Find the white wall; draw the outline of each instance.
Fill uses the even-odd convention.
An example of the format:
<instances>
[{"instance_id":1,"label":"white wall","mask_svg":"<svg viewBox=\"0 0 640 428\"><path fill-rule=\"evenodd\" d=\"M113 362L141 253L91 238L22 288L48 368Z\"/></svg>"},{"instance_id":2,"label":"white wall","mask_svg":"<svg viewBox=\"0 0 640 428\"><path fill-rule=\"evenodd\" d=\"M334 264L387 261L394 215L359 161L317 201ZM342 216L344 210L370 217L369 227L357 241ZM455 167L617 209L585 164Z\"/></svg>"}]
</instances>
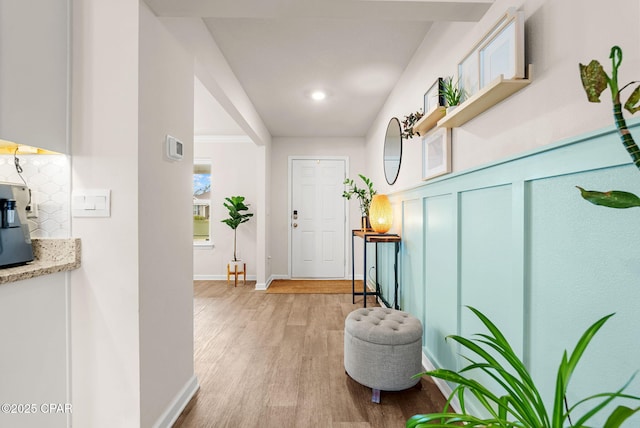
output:
<instances>
[{"instance_id":1,"label":"white wall","mask_svg":"<svg viewBox=\"0 0 640 428\"><path fill-rule=\"evenodd\" d=\"M256 276L256 289L266 289L268 283L271 277L271 266L269 254L269 245L272 235L270 227L271 215L271 200L270 196L271 182L271 150L272 144L270 140L268 143L258 147L257 173L262 179L256 181L257 202L256 211L257 216L256 251L256 261L257 265Z\"/></svg>"},{"instance_id":2,"label":"white wall","mask_svg":"<svg viewBox=\"0 0 640 428\"><path fill-rule=\"evenodd\" d=\"M193 117L193 58L184 51L143 4L136 0L118 0L113 2L81 1L74 2L74 22L72 190L102 188L111 190L111 216L107 218L72 218L72 235L81 238L83 244L82 267L71 274L72 372L73 425L97 427L135 427L155 424L168 425L198 386L193 374L191 216L191 176ZM181 163L165 162L163 140L168 132L186 143L187 158Z\"/></svg>"},{"instance_id":3,"label":"white wall","mask_svg":"<svg viewBox=\"0 0 640 428\"><path fill-rule=\"evenodd\" d=\"M533 81L529 86L461 127L453 130L452 149L453 171L460 171L500 159L612 124L611 105L607 98L600 104L588 103L580 82L578 63L587 63L592 59L598 59L609 73L611 66L608 57L611 46L618 43L625 53L620 76L621 81L627 82L638 78L634 74L640 67L637 20L640 6L637 0L623 0L613 5L595 0L582 1L577 8L575 3L549 0L497 0L479 23L441 23L433 26L367 135L367 161L368 171L375 181L394 191L421 185L421 141L416 137L404 142L403 161L397 183L392 187L386 186L381 165L383 138L389 118L395 116L402 120L405 115L420 108L423 103L423 95L436 78L455 74L457 64L508 7L513 6L523 10L526 18L525 30L527 63L533 64Z\"/></svg>"},{"instance_id":4,"label":"white wall","mask_svg":"<svg viewBox=\"0 0 640 428\"><path fill-rule=\"evenodd\" d=\"M141 427L148 427L157 422L166 427L169 408L185 404L197 385L193 363L192 200L191 195L193 166L193 59L178 43L142 1L140 19L138 181L139 277ZM184 142L185 152L183 160L178 162L168 160L165 155L165 138L168 133Z\"/></svg>"},{"instance_id":5,"label":"white wall","mask_svg":"<svg viewBox=\"0 0 640 428\"><path fill-rule=\"evenodd\" d=\"M71 235L82 239L82 267L71 274L72 374L73 425L80 427L137 427L140 423L139 283L138 196L138 23L139 5L137 0L75 0L73 6L72 158L72 189L111 189L111 216L107 218L72 218Z\"/></svg>"},{"instance_id":6,"label":"white wall","mask_svg":"<svg viewBox=\"0 0 640 428\"><path fill-rule=\"evenodd\" d=\"M260 148L246 138L230 137L220 137L208 142L199 142L194 145L194 155L196 159L210 160L212 165L211 176L211 225L212 247L193 247L194 258L193 271L195 279L226 279L226 264L233 259L233 230L220 221L228 216L228 212L223 205L225 197L241 195L246 197L245 202L250 204L250 211L255 215L248 221L237 228L237 255L247 263L248 278L256 279L257 265L256 253L257 249L256 239L258 218L257 207L257 196L258 183L265 181L258 175L260 158L259 153Z\"/></svg>"},{"instance_id":7,"label":"white wall","mask_svg":"<svg viewBox=\"0 0 640 428\"><path fill-rule=\"evenodd\" d=\"M271 275L277 277L288 277L288 257L289 253L288 230L290 222L287 198L289 194L288 171L288 156L345 156L349 158L349 167L348 176L361 182L357 175L366 171L364 139L356 138L281 138L274 138L272 142L270 167L271 193L271 211L269 228L271 235L269 249ZM357 201L353 200L349 204L349 224L348 229L358 228L360 223L360 213ZM356 276L362 275L361 260L356 259ZM347 261L351 260L349 240L347 247ZM374 183L377 189L381 183L379 179Z\"/></svg>"}]
</instances>

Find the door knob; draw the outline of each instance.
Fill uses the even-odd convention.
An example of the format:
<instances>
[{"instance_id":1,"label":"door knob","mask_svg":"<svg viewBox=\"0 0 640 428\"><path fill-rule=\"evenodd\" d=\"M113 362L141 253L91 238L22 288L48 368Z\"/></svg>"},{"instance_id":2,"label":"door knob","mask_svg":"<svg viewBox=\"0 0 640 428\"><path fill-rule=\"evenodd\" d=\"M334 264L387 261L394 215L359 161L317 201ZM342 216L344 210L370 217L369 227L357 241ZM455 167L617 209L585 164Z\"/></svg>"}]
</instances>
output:
<instances>
[{"instance_id":1,"label":"door knob","mask_svg":"<svg viewBox=\"0 0 640 428\"><path fill-rule=\"evenodd\" d=\"M298 226L298 224L297 223L293 223L293 228L297 228Z\"/></svg>"}]
</instances>

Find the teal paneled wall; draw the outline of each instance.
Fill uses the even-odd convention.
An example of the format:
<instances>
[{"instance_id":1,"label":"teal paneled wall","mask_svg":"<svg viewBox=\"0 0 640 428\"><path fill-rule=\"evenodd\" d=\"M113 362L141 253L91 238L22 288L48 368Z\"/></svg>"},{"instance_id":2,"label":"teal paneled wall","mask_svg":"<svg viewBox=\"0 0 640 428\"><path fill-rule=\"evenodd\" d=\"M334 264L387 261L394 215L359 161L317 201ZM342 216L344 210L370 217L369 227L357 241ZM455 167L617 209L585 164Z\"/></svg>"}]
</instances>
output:
<instances>
[{"instance_id":1,"label":"teal paneled wall","mask_svg":"<svg viewBox=\"0 0 640 428\"><path fill-rule=\"evenodd\" d=\"M514 241L512 226L512 201L511 186L503 185L469 191L461 192L460 215L459 263L460 271L460 300L462 305L475 307L487 315L496 323L503 326L503 333L509 338L516 352L522 353L523 318L522 311L522 288L513 282L512 273L513 247ZM460 333L466 337L479 331L481 324L467 309L461 312Z\"/></svg>"},{"instance_id":2,"label":"teal paneled wall","mask_svg":"<svg viewBox=\"0 0 640 428\"><path fill-rule=\"evenodd\" d=\"M376 279L385 303L390 307L394 307L395 281L394 265L395 255L395 243L367 243L367 264L366 268L367 274L367 282L370 289L375 289ZM362 244L362 239L356 238L355 245ZM400 255L398 255L398 263L400 259ZM377 263L376 260L376 250L377 252ZM400 272L397 273L399 278Z\"/></svg>"},{"instance_id":3,"label":"teal paneled wall","mask_svg":"<svg viewBox=\"0 0 640 428\"><path fill-rule=\"evenodd\" d=\"M586 354L574 380L569 398L573 403L597 383L602 390L615 390L622 386L633 372L640 369L640 318L637 311L640 301L640 209L614 210L591 206L585 207L583 201L560 189L570 189L577 184L585 187L606 190L622 188L640 194L640 175L634 167L629 165L534 181L531 185L530 257L531 291L529 302L532 325L530 331L531 366L533 373L544 379L544 389L550 393L553 389L553 380L543 375L557 363L539 355L535 350L546 349L552 356L559 356L565 347L574 345L583 331L597 319L607 314L616 312L616 316L607 322ZM637 381L634 387L636 392L640 391Z\"/></svg>"},{"instance_id":4,"label":"teal paneled wall","mask_svg":"<svg viewBox=\"0 0 640 428\"><path fill-rule=\"evenodd\" d=\"M423 217L422 199L403 200L402 219L402 264L401 277L403 283L408 277L413 282L417 284L424 284L423 270L424 250L424 238L422 233ZM424 319L424 303L425 287L401 287L400 296L400 307L405 311L410 312L421 319Z\"/></svg>"},{"instance_id":5,"label":"teal paneled wall","mask_svg":"<svg viewBox=\"0 0 640 428\"><path fill-rule=\"evenodd\" d=\"M449 334L457 332L458 324L458 286L457 263L457 226L455 222L457 209L457 198L452 195L442 195L425 198L425 216L424 220L425 254L424 262L426 277L424 281L425 289L425 314L424 323L425 337L423 342L429 358L436 366L453 369L457 368L457 348L453 342L445 342L442 338ZM408 277L403 283L413 284Z\"/></svg>"},{"instance_id":6,"label":"teal paneled wall","mask_svg":"<svg viewBox=\"0 0 640 428\"><path fill-rule=\"evenodd\" d=\"M463 306L471 305L479 308L498 324L531 370L547 401L551 400L557 367L564 349L571 350L584 330L603 315L617 312L591 344L572 380L569 399L573 403L589 394L618 389L640 365L640 209L614 210L592 205L582 199L575 186L601 190L626 190L640 194L640 172L633 167L613 127L480 168L442 177L410 190L393 195L393 202L402 207L401 291L403 308L421 319L425 328L424 351L436 367L458 368L464 363L454 345L444 341L446 335L460 333L467 336L481 331L480 325ZM640 395L640 379L630 386L629 392ZM634 135L640 134L639 121L630 126ZM598 426L603 420L597 420L591 425Z\"/></svg>"}]
</instances>

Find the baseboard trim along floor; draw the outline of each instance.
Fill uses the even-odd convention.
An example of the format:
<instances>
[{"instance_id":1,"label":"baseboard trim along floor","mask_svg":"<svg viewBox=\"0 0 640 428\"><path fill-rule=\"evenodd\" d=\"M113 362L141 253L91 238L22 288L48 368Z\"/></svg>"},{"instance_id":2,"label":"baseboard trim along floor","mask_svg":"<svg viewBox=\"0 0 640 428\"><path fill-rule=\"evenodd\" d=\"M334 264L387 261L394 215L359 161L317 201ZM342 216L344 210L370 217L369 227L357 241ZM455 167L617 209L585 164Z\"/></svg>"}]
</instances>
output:
<instances>
[{"instance_id":1,"label":"baseboard trim along floor","mask_svg":"<svg viewBox=\"0 0 640 428\"><path fill-rule=\"evenodd\" d=\"M160 417L153 426L153 428L171 428L187 405L198 390L200 386L196 377L195 373L176 396L170 405Z\"/></svg>"}]
</instances>

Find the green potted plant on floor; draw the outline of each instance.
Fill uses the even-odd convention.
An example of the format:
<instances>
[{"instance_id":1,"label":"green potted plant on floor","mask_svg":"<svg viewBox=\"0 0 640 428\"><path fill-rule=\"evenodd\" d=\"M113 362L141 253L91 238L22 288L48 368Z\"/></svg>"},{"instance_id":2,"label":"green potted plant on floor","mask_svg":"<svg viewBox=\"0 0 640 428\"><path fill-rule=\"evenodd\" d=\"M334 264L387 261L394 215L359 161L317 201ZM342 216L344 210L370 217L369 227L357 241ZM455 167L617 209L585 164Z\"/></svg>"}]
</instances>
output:
<instances>
[{"instance_id":1,"label":"green potted plant on floor","mask_svg":"<svg viewBox=\"0 0 640 428\"><path fill-rule=\"evenodd\" d=\"M470 339L456 335L448 336L464 348L474 353L477 357L464 357L470 364L458 371L439 369L419 374L439 378L457 384L450 396L443 412L412 416L406 423L406 428L428 428L452 426L481 427L562 428L566 426L586 427L590 419L608 405L621 398L640 401L640 397L623 394L633 377L617 391L591 395L570 406L566 398L567 389L573 372L593 337L613 314L603 317L586 330L569 356L564 352L557 373L553 408L548 411L541 397L539 390L524 364L517 355L502 333L488 318L475 308L469 307L485 326L490 334L479 334ZM603 428L617 428L640 409L618 405L607 418ZM505 391L499 395L467 374L471 370L481 370L499 384ZM466 394L472 394L488 416L472 415L465 403ZM456 413L448 409L454 398L458 398L462 413ZM579 409L581 416L572 419Z\"/></svg>"},{"instance_id":2,"label":"green potted plant on floor","mask_svg":"<svg viewBox=\"0 0 640 428\"><path fill-rule=\"evenodd\" d=\"M367 187L360 188L356 185L353 179L346 178L343 184L348 186L346 190L344 190L342 196L348 200L350 200L353 195L358 199L362 217L361 220L361 228L364 229L370 228L370 224L368 219L370 206L373 196L377 193L371 180L360 173L359 176Z\"/></svg>"},{"instance_id":3,"label":"green potted plant on floor","mask_svg":"<svg viewBox=\"0 0 640 428\"><path fill-rule=\"evenodd\" d=\"M227 208L229 217L221 221L229 226L234 232L234 247L233 259L230 263L230 270L233 271L232 267L239 265L241 261L237 257L237 229L239 225L248 221L254 214L249 212L249 205L244 203L245 197L241 196L232 196L225 198L226 202L222 204Z\"/></svg>"}]
</instances>

